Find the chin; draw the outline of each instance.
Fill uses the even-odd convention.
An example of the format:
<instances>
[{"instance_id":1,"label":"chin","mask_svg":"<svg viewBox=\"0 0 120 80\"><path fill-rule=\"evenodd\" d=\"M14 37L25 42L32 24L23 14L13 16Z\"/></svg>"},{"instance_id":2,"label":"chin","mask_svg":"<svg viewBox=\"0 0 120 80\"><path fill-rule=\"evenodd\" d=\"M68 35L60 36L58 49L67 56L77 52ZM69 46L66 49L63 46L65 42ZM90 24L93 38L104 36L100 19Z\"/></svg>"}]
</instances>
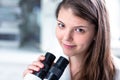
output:
<instances>
[{"instance_id":1,"label":"chin","mask_svg":"<svg viewBox=\"0 0 120 80\"><path fill-rule=\"evenodd\" d=\"M75 55L71 52L65 52L64 50L64 54L69 57L73 56Z\"/></svg>"}]
</instances>

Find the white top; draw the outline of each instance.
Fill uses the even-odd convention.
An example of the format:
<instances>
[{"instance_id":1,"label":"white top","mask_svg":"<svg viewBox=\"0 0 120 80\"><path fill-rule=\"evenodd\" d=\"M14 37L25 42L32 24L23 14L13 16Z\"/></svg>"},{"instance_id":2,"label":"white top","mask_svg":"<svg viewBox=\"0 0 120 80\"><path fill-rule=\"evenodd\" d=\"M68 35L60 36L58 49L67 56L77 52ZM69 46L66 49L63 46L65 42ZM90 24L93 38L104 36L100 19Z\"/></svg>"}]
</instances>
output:
<instances>
[{"instance_id":1,"label":"white top","mask_svg":"<svg viewBox=\"0 0 120 80\"><path fill-rule=\"evenodd\" d=\"M114 79L115 80L120 80L120 59L114 56L113 57L113 62L115 66L116 73Z\"/></svg>"},{"instance_id":2,"label":"white top","mask_svg":"<svg viewBox=\"0 0 120 80\"><path fill-rule=\"evenodd\" d=\"M28 73L23 79L24 80L43 80L33 74Z\"/></svg>"},{"instance_id":3,"label":"white top","mask_svg":"<svg viewBox=\"0 0 120 80\"><path fill-rule=\"evenodd\" d=\"M114 79L115 80L120 80L120 59L116 58L118 57L112 56L113 58L113 62L115 66L116 73ZM68 65L60 79L58 80L71 80L70 77L71 79L70 75L71 77L70 73L70 69Z\"/></svg>"}]
</instances>

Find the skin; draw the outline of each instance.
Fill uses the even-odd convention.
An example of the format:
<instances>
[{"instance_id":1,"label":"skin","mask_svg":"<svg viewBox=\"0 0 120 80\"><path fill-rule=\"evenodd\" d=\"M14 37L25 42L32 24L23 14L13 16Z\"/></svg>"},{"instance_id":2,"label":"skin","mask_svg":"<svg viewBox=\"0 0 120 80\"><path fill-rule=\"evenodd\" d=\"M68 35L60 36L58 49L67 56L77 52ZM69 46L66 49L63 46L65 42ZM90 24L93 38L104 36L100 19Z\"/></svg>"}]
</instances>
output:
<instances>
[{"instance_id":1,"label":"skin","mask_svg":"<svg viewBox=\"0 0 120 80\"><path fill-rule=\"evenodd\" d=\"M95 26L89 22L81 18L74 15L72 9L68 8L68 9L61 8L59 12L57 20L56 35L57 38L59 43L61 46L63 50L64 54L68 56L70 61L71 78L73 79L75 74L80 70L80 62L81 64L83 54L85 54L89 47L89 46L94 39L95 37ZM38 71L45 66L40 62L46 59L45 58L44 56L40 56L37 61L35 61L30 65L28 67L24 72L23 75L24 76L28 73L32 73L34 71Z\"/></svg>"},{"instance_id":2,"label":"skin","mask_svg":"<svg viewBox=\"0 0 120 80\"><path fill-rule=\"evenodd\" d=\"M83 56L83 54L85 54L89 47L89 46L94 39L95 35L95 26L89 22L81 18L74 15L72 9L68 8L68 9L61 8L61 9L58 16L57 23L56 32L56 36L59 42L59 43L61 46L65 55L69 56L70 62L71 75L72 77L79 71L81 63Z\"/></svg>"}]
</instances>

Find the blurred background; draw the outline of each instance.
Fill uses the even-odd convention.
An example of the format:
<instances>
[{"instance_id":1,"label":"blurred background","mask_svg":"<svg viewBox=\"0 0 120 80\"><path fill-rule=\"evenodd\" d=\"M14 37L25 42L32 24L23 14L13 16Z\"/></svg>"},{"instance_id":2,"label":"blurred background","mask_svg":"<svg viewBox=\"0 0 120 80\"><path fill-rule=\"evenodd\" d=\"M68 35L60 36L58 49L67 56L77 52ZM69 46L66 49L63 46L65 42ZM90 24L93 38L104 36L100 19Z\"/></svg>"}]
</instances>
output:
<instances>
[{"instance_id":1,"label":"blurred background","mask_svg":"<svg viewBox=\"0 0 120 80\"><path fill-rule=\"evenodd\" d=\"M60 1L61 0L0 0L0 80L22 80L22 76L23 72L32 61L36 60L39 55L43 54L47 51L49 51L55 53L59 55L61 51L60 47L59 46L55 37L55 30L56 24L55 11L56 7ZM114 56L120 57L120 26L119 28L120 22L120 0L113 0L115 1L109 0L105 0L108 2L106 2L108 9L110 17L111 33L111 46L112 54L116 55Z\"/></svg>"}]
</instances>

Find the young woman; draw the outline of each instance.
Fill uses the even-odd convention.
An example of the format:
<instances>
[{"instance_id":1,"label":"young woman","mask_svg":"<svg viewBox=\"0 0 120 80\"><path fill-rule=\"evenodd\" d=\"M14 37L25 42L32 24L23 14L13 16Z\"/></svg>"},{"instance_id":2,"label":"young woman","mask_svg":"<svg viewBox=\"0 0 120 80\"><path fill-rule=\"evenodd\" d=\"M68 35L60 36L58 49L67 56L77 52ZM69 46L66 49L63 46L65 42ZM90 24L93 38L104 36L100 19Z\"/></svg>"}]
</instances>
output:
<instances>
[{"instance_id":1,"label":"young woman","mask_svg":"<svg viewBox=\"0 0 120 80\"><path fill-rule=\"evenodd\" d=\"M64 54L68 56L70 61L69 68L70 69L69 71L71 80L120 80L120 66L118 62L114 62L117 60L112 56L111 57L110 46L110 28L107 11L106 9L105 2L104 0L63 0L58 6L56 12L57 23L56 32L56 36L63 50ZM25 69L24 75L26 75L28 73L32 73L33 71L37 71L44 67L45 66L41 63L45 58L44 56L40 56L38 61L33 62L33 64L29 65L29 66L26 71ZM68 80L66 79L60 78L62 79L60 80Z\"/></svg>"}]
</instances>

